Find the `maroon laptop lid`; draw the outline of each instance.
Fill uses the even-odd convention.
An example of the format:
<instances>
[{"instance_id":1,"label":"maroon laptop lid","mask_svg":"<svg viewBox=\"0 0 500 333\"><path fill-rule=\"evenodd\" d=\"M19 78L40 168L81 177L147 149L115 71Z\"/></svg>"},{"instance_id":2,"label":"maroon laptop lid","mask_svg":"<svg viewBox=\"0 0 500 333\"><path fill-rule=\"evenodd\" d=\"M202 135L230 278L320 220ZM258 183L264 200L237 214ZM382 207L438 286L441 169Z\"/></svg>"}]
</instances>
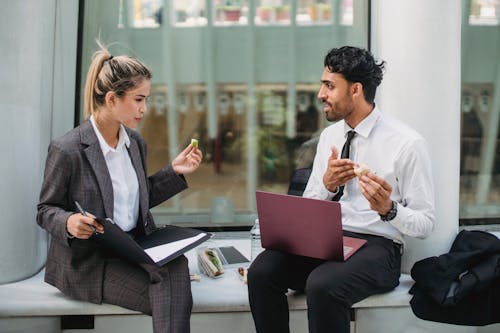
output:
<instances>
[{"instance_id":1,"label":"maroon laptop lid","mask_svg":"<svg viewBox=\"0 0 500 333\"><path fill-rule=\"evenodd\" d=\"M256 191L256 199L262 244L263 248L278 250L304 256L328 260L344 261L349 257L366 242L365 240L343 236L341 218L341 206L338 202L314 199L282 194L260 191Z\"/></svg>"}]
</instances>

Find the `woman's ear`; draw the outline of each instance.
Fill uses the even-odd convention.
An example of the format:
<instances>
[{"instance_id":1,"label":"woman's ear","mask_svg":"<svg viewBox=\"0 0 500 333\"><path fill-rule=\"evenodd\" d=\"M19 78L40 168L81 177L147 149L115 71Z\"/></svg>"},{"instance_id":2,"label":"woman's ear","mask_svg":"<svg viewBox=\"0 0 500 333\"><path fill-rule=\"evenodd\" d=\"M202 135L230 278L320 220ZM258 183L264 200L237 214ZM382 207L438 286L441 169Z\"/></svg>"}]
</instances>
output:
<instances>
[{"instance_id":1,"label":"woman's ear","mask_svg":"<svg viewBox=\"0 0 500 333\"><path fill-rule=\"evenodd\" d=\"M105 103L108 108L110 108L114 106L116 102L117 95L112 91L108 91L105 96Z\"/></svg>"}]
</instances>

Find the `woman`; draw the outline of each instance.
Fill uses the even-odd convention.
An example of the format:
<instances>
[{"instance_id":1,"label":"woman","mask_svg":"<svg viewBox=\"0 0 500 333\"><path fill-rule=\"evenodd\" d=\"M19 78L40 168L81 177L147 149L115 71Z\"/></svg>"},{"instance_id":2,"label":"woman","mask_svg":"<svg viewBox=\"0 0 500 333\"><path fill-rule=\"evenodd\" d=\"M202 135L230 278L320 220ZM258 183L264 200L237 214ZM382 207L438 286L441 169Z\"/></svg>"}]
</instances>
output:
<instances>
[{"instance_id":1,"label":"woman","mask_svg":"<svg viewBox=\"0 0 500 333\"><path fill-rule=\"evenodd\" d=\"M151 71L137 59L123 55L114 57L99 43L100 49L94 55L86 78L84 108L88 119L79 126L52 142L49 147L36 222L50 233L52 237L45 270L45 281L55 286L70 297L95 303L105 302L152 315L154 332L189 332L189 321L192 305L192 300L187 260L183 255L160 268L152 265L137 265L121 259L119 253L111 253L103 248L91 237L94 232L104 233L103 227L94 220L93 216L108 217L133 237L150 234L157 228L149 209L188 187L183 175L196 171L202 159L201 151L190 145L175 158L172 163L151 176L146 175L146 146L141 136L129 128L136 128L146 111L146 100L150 93ZM89 213L80 214L76 201Z\"/></svg>"}]
</instances>

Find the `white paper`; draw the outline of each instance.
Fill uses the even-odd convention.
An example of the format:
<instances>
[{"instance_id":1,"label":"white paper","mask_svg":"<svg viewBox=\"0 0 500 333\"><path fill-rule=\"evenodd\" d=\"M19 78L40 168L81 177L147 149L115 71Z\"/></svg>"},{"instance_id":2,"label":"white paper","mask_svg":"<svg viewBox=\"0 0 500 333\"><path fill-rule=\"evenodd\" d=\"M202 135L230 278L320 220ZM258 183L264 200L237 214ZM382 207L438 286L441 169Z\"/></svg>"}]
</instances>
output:
<instances>
[{"instance_id":1,"label":"white paper","mask_svg":"<svg viewBox=\"0 0 500 333\"><path fill-rule=\"evenodd\" d=\"M200 239L206 235L205 233L201 233L197 235L189 238L188 238L173 242L146 249L145 248L145 252L150 256L152 260L156 263L160 261L178 251L184 248Z\"/></svg>"}]
</instances>

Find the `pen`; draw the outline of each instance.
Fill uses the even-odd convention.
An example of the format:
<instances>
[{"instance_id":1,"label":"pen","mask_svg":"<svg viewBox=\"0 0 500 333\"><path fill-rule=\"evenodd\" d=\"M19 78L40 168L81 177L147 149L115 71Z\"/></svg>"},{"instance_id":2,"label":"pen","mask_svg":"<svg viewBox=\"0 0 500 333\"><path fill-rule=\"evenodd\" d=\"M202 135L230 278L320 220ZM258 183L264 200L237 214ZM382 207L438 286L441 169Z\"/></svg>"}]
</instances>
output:
<instances>
[{"instance_id":1,"label":"pen","mask_svg":"<svg viewBox=\"0 0 500 333\"><path fill-rule=\"evenodd\" d=\"M79 203L75 200L74 202L76 206L80 213L84 216L88 216ZM94 226L90 225L89 225L94 233L96 233L96 230Z\"/></svg>"}]
</instances>

